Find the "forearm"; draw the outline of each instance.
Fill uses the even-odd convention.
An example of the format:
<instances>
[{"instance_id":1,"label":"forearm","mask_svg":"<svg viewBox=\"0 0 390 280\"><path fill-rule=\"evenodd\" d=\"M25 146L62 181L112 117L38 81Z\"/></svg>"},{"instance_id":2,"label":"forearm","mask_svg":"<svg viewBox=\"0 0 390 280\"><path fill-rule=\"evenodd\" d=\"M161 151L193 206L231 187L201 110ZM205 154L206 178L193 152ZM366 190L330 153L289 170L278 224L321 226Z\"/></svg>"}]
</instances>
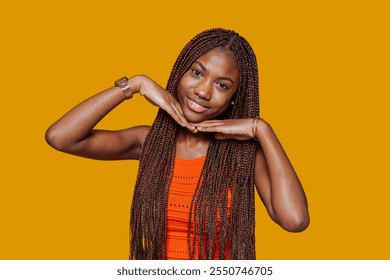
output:
<instances>
[{"instance_id":1,"label":"forearm","mask_svg":"<svg viewBox=\"0 0 390 280\"><path fill-rule=\"evenodd\" d=\"M302 187L299 179L289 159L277 137L270 125L263 120L259 120L256 133L256 137L260 143L268 169L270 190L269 191L273 217L283 228L293 231L300 231L307 227L309 220L306 196Z\"/></svg>"}]
</instances>

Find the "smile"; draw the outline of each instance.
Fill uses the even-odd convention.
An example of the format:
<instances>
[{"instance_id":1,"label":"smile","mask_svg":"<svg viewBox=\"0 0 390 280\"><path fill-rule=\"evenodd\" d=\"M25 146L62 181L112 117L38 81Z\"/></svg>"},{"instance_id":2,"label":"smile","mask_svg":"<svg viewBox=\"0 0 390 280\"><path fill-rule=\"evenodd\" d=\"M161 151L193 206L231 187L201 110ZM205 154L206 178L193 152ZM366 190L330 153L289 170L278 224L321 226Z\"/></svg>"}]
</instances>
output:
<instances>
[{"instance_id":1,"label":"smile","mask_svg":"<svg viewBox=\"0 0 390 280\"><path fill-rule=\"evenodd\" d=\"M192 99L187 98L187 103L189 108L193 111L198 112L196 113L201 113L207 110L207 108L199 104L194 101L190 100Z\"/></svg>"}]
</instances>

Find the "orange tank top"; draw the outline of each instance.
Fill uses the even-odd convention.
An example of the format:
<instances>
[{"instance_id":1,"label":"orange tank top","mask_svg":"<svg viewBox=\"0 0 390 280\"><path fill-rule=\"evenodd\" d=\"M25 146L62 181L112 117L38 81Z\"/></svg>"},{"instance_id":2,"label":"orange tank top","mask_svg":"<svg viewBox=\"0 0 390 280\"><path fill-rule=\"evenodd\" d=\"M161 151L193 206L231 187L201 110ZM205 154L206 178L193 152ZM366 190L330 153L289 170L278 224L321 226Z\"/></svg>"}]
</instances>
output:
<instances>
[{"instance_id":1,"label":"orange tank top","mask_svg":"<svg viewBox=\"0 0 390 280\"><path fill-rule=\"evenodd\" d=\"M187 237L189 213L191 201L197 184L200 177L200 175L206 156L189 160L177 158L175 160L174 170L168 199L167 220L167 230L166 249L167 259L175 260L180 259L189 259L188 244ZM230 203L231 196L229 192L228 197L228 203ZM194 256L194 258L197 258L197 250ZM219 256L215 256L216 259Z\"/></svg>"}]
</instances>

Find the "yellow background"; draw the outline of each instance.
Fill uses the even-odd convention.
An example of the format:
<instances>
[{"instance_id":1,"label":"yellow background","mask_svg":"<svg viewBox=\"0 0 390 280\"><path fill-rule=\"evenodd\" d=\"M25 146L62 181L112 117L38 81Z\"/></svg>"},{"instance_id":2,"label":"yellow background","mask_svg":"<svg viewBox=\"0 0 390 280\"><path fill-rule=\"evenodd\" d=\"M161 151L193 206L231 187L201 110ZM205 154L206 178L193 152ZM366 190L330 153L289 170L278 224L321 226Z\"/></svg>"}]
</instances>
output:
<instances>
[{"instance_id":1,"label":"yellow background","mask_svg":"<svg viewBox=\"0 0 390 280\"><path fill-rule=\"evenodd\" d=\"M262 205L257 205L257 250L259 259L390 259L389 220L390 209L388 108L389 104L389 10L384 1L209 1L104 1L104 5L94 1L73 1L19 1L1 4L1 116L0 259L126 259L128 254L128 224L131 195L138 163L129 161L107 162L90 160L59 153L45 144L44 133L48 126L74 105L91 95L112 85L113 81L123 75L147 74L164 86L174 61L184 44L197 33L211 27L223 27L237 30L251 43L258 57L261 88L261 116L271 123L285 147L304 185L309 200L312 223L306 232L298 234L286 233L268 218ZM122 128L138 124L151 124L157 110L137 96L112 112L98 127L110 129Z\"/></svg>"}]
</instances>

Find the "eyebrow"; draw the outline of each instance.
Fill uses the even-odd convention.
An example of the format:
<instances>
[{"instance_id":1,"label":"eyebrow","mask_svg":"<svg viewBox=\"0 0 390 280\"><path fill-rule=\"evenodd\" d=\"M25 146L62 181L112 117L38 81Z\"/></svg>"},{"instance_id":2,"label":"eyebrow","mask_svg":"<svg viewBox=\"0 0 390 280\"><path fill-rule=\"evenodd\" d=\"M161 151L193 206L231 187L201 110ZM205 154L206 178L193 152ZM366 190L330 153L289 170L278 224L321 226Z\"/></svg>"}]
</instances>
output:
<instances>
[{"instance_id":1,"label":"eyebrow","mask_svg":"<svg viewBox=\"0 0 390 280\"><path fill-rule=\"evenodd\" d=\"M198 61L196 61L195 60L194 65L195 63L198 64L203 71L207 71L206 67L200 62ZM229 80L230 82L234 84L234 81L229 77L225 77L221 76L223 77L218 77L218 79L223 80Z\"/></svg>"}]
</instances>

